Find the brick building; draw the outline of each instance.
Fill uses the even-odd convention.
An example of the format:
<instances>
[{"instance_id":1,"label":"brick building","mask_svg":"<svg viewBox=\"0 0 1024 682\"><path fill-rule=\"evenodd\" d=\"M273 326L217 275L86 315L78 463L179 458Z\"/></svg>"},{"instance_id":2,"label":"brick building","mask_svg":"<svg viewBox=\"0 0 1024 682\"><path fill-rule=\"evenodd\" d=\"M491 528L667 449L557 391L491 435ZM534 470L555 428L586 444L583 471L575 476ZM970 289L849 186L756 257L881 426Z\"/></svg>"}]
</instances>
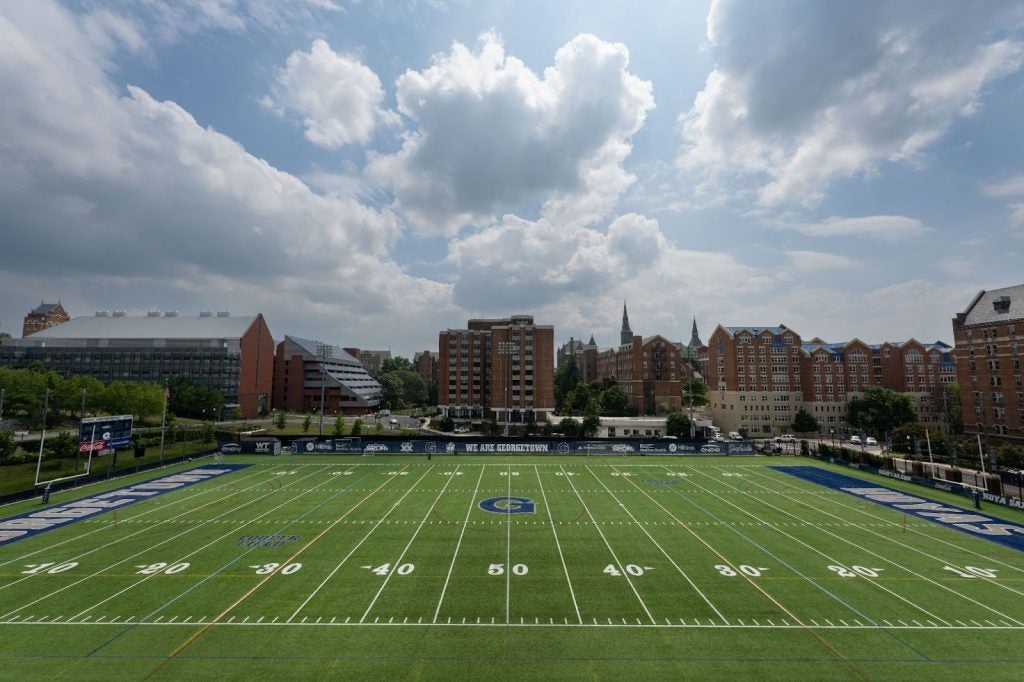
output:
<instances>
[{"instance_id":1,"label":"brick building","mask_svg":"<svg viewBox=\"0 0 1024 682\"><path fill-rule=\"evenodd\" d=\"M979 292L964 311L953 319L954 344L965 432L1018 444L1024 442L1024 340L1024 284L1010 287Z\"/></svg>"},{"instance_id":2,"label":"brick building","mask_svg":"<svg viewBox=\"0 0 1024 682\"><path fill-rule=\"evenodd\" d=\"M0 342L0 366L21 367L38 362L64 376L91 375L104 382L118 381L162 383L166 379L182 377L199 385L217 390L222 394L226 405L237 405L245 417L252 418L269 410L273 379L274 342L263 316L234 316L226 312L203 312L196 316L180 316L175 312L151 312L144 316L129 316L123 312L98 311L93 317L80 317L35 333L24 339L7 339Z\"/></svg>"},{"instance_id":3,"label":"brick building","mask_svg":"<svg viewBox=\"0 0 1024 682\"><path fill-rule=\"evenodd\" d=\"M59 299L57 303L47 303L43 302L24 317L22 334L23 338L42 330L61 324L70 320L70 316L63 308Z\"/></svg>"},{"instance_id":4,"label":"brick building","mask_svg":"<svg viewBox=\"0 0 1024 682\"><path fill-rule=\"evenodd\" d=\"M837 343L828 343L818 338L804 342L798 333L784 325L773 327L724 327L719 325L709 340L707 380L709 387L709 413L720 428L731 431L744 430L752 436L770 436L789 431L798 411L802 408L814 416L826 433L847 428L847 403L855 397L861 397L870 385L908 394L922 423L931 426L941 426L946 412L943 402L944 386L955 381L955 363L949 346L940 342L924 344L915 340L869 345L858 339Z\"/></svg>"},{"instance_id":5,"label":"brick building","mask_svg":"<svg viewBox=\"0 0 1024 682\"><path fill-rule=\"evenodd\" d=\"M681 411L681 392L683 383L689 381L692 376L692 369L686 361L683 346L658 335L647 337L633 335L630 343L598 352L596 359L596 374L598 379L614 382L629 398L639 415Z\"/></svg>"},{"instance_id":6,"label":"brick building","mask_svg":"<svg viewBox=\"0 0 1024 682\"><path fill-rule=\"evenodd\" d=\"M436 384L438 380L438 363L439 353L430 351L417 351L414 355L412 364L415 371L423 378L427 385Z\"/></svg>"},{"instance_id":7,"label":"brick building","mask_svg":"<svg viewBox=\"0 0 1024 682\"><path fill-rule=\"evenodd\" d=\"M518 315L503 319L470 319L466 329L441 331L439 338L438 377L438 402L442 413L453 418L479 421L492 419L500 424L517 424L547 421L554 410L554 330L552 326L535 325L531 315Z\"/></svg>"},{"instance_id":8,"label":"brick building","mask_svg":"<svg viewBox=\"0 0 1024 682\"><path fill-rule=\"evenodd\" d=\"M379 409L382 393L381 386L366 370L359 359L340 347L288 335L277 345L274 366L273 407L294 412L319 412L322 400L324 414L365 414Z\"/></svg>"}]
</instances>

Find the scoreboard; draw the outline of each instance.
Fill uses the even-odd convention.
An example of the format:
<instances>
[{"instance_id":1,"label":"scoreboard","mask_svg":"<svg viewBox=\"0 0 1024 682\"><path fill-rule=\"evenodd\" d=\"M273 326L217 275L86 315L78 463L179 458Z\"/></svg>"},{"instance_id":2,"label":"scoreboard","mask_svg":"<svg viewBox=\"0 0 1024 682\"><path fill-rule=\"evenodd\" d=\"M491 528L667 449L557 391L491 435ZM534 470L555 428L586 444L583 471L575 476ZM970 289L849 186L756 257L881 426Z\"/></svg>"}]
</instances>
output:
<instances>
[{"instance_id":1,"label":"scoreboard","mask_svg":"<svg viewBox=\"0 0 1024 682\"><path fill-rule=\"evenodd\" d=\"M133 422L133 417L128 415L87 418L81 420L79 438L79 452L87 452L109 450L127 446L131 442Z\"/></svg>"}]
</instances>

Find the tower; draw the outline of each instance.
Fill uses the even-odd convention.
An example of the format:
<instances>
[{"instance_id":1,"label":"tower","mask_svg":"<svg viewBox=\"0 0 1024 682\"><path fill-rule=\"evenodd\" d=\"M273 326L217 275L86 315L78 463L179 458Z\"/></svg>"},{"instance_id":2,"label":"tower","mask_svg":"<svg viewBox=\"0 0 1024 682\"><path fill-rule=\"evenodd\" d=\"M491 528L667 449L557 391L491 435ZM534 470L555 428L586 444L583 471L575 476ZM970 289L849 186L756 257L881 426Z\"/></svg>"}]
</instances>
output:
<instances>
[{"instance_id":1,"label":"tower","mask_svg":"<svg viewBox=\"0 0 1024 682\"><path fill-rule=\"evenodd\" d=\"M704 345L699 336L695 318L694 316L693 321L691 339L687 346L689 349L694 350L704 346Z\"/></svg>"},{"instance_id":2,"label":"tower","mask_svg":"<svg viewBox=\"0 0 1024 682\"><path fill-rule=\"evenodd\" d=\"M633 338L633 334L630 328L625 300L624 299L622 325L620 336L620 345L625 345L632 344Z\"/></svg>"}]
</instances>

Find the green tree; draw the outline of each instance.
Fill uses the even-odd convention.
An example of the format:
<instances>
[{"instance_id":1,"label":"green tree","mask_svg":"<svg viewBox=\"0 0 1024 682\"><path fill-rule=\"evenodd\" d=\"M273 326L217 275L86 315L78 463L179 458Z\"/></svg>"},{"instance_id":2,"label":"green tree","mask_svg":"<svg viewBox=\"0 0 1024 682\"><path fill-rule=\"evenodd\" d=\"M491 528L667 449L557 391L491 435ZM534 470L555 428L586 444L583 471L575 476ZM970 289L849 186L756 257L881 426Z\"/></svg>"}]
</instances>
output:
<instances>
[{"instance_id":1,"label":"green tree","mask_svg":"<svg viewBox=\"0 0 1024 682\"><path fill-rule=\"evenodd\" d=\"M566 407L570 414L586 412L590 407L591 402L595 399L591 386L583 382L579 382L573 390L568 399Z\"/></svg>"},{"instance_id":2,"label":"green tree","mask_svg":"<svg viewBox=\"0 0 1024 682\"><path fill-rule=\"evenodd\" d=\"M558 431L568 438L575 438L579 434L580 428L579 422L572 418L567 417L560 420L558 424Z\"/></svg>"},{"instance_id":3,"label":"green tree","mask_svg":"<svg viewBox=\"0 0 1024 682\"><path fill-rule=\"evenodd\" d=\"M340 437L344 434L345 426L345 419L340 415L336 415L333 426L333 435Z\"/></svg>"},{"instance_id":4,"label":"green tree","mask_svg":"<svg viewBox=\"0 0 1024 682\"><path fill-rule=\"evenodd\" d=\"M133 404L132 413L136 415L141 424L146 424L152 418L162 414L164 396L162 387L153 383L136 383L133 397ZM207 416L215 419L216 413L211 411Z\"/></svg>"},{"instance_id":5,"label":"green tree","mask_svg":"<svg viewBox=\"0 0 1024 682\"><path fill-rule=\"evenodd\" d=\"M285 410L277 410L275 415L275 419L274 423L275 427L279 432L283 432L287 427L287 418Z\"/></svg>"},{"instance_id":6,"label":"green tree","mask_svg":"<svg viewBox=\"0 0 1024 682\"><path fill-rule=\"evenodd\" d=\"M71 436L67 431L61 431L58 436L46 439L44 447L44 459L53 459L60 460L69 457L73 457L77 451L78 444L76 439Z\"/></svg>"},{"instance_id":7,"label":"green tree","mask_svg":"<svg viewBox=\"0 0 1024 682\"><path fill-rule=\"evenodd\" d=\"M581 422L580 429L581 434L585 437L591 437L595 435L600 427L600 419L598 415L592 413L586 415Z\"/></svg>"},{"instance_id":8,"label":"green tree","mask_svg":"<svg viewBox=\"0 0 1024 682\"><path fill-rule=\"evenodd\" d=\"M910 397L904 394L880 387L869 387L862 398L854 398L848 403L847 417L849 424L878 436L882 436L900 426L914 422L917 418Z\"/></svg>"},{"instance_id":9,"label":"green tree","mask_svg":"<svg viewBox=\"0 0 1024 682\"><path fill-rule=\"evenodd\" d=\"M378 380L382 388L382 393L381 406L385 409L393 410L398 409L403 406L404 386L400 378L393 373L381 374Z\"/></svg>"},{"instance_id":10,"label":"green tree","mask_svg":"<svg viewBox=\"0 0 1024 682\"><path fill-rule=\"evenodd\" d=\"M209 444L214 442L216 437L215 434L214 422L208 421L203 423L201 436L203 444Z\"/></svg>"},{"instance_id":11,"label":"green tree","mask_svg":"<svg viewBox=\"0 0 1024 682\"><path fill-rule=\"evenodd\" d=\"M698 379L693 379L683 385L681 392L682 405L688 407L691 405L695 407L701 406L705 406L709 403L708 396L709 389L707 385L702 381Z\"/></svg>"},{"instance_id":12,"label":"green tree","mask_svg":"<svg viewBox=\"0 0 1024 682\"><path fill-rule=\"evenodd\" d=\"M805 409L800 407L795 418L791 425L791 429L796 433L800 434L813 433L817 433L819 429L819 425L818 420Z\"/></svg>"},{"instance_id":13,"label":"green tree","mask_svg":"<svg viewBox=\"0 0 1024 682\"><path fill-rule=\"evenodd\" d=\"M607 416L625 416L635 414L635 408L631 403L629 398L623 390L617 386L613 386L602 392L599 399L601 414Z\"/></svg>"},{"instance_id":14,"label":"green tree","mask_svg":"<svg viewBox=\"0 0 1024 682\"><path fill-rule=\"evenodd\" d=\"M690 439L691 431L691 420L687 415L680 413L671 413L666 419L666 434L673 437Z\"/></svg>"},{"instance_id":15,"label":"green tree","mask_svg":"<svg viewBox=\"0 0 1024 682\"><path fill-rule=\"evenodd\" d=\"M357 418L353 423L351 430L350 435L355 436L361 436L363 427L363 422L361 419Z\"/></svg>"},{"instance_id":16,"label":"green tree","mask_svg":"<svg viewBox=\"0 0 1024 682\"><path fill-rule=\"evenodd\" d=\"M571 409L571 403L567 406L567 402L578 384L580 383L580 371L574 356L570 356L567 362L563 364L556 370L554 378L554 383L556 406L559 412L564 412Z\"/></svg>"},{"instance_id":17,"label":"green tree","mask_svg":"<svg viewBox=\"0 0 1024 682\"><path fill-rule=\"evenodd\" d=\"M380 376L394 371L398 371L402 370L407 371L413 371L414 368L412 362L407 358L400 356L394 356L396 357L386 359L381 363Z\"/></svg>"},{"instance_id":18,"label":"green tree","mask_svg":"<svg viewBox=\"0 0 1024 682\"><path fill-rule=\"evenodd\" d=\"M0 431L0 465L4 464L14 453L17 448L17 443L11 431Z\"/></svg>"},{"instance_id":19,"label":"green tree","mask_svg":"<svg viewBox=\"0 0 1024 682\"><path fill-rule=\"evenodd\" d=\"M311 427L312 419L311 415L307 412L302 423L302 430L303 434L308 433Z\"/></svg>"}]
</instances>

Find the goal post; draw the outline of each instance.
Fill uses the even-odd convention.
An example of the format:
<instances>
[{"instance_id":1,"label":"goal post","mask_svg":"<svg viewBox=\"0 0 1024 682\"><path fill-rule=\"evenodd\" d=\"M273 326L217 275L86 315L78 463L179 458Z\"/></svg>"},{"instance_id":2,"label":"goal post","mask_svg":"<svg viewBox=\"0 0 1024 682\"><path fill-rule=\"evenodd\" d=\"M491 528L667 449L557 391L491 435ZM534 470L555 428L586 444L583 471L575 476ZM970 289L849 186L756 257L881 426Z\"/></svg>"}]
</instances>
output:
<instances>
[{"instance_id":1,"label":"goal post","mask_svg":"<svg viewBox=\"0 0 1024 682\"><path fill-rule=\"evenodd\" d=\"M94 455L99 456L112 453L119 447L124 447L131 443L133 423L132 414L100 417L84 418L79 422L78 453L89 453L83 472L47 480L40 480L45 442L45 424L41 435L40 446L38 454L35 487L48 486L53 483L76 479L91 474L91 463Z\"/></svg>"}]
</instances>

